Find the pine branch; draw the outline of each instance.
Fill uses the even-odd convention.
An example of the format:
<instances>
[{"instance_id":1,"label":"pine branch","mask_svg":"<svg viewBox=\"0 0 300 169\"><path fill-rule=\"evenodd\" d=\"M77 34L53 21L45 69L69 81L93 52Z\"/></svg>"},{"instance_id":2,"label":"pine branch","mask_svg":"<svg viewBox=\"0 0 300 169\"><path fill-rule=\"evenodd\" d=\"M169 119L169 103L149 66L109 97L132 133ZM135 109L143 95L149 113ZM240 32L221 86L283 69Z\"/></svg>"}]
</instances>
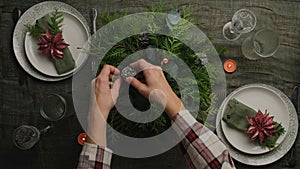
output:
<instances>
[{"instance_id":1,"label":"pine branch","mask_svg":"<svg viewBox=\"0 0 300 169\"><path fill-rule=\"evenodd\" d=\"M25 24L27 25L24 25L27 31L28 32L29 32L32 37L37 38L42 34L46 32L45 31L39 27L35 25Z\"/></svg>"},{"instance_id":2,"label":"pine branch","mask_svg":"<svg viewBox=\"0 0 300 169\"><path fill-rule=\"evenodd\" d=\"M26 24L24 25L26 29L30 34L32 37L37 38L42 34L44 34L48 28L49 28L54 35L61 31L61 29L63 21L63 12L60 12L56 10L50 15L48 15L41 17L43 18L38 19L34 25Z\"/></svg>"},{"instance_id":3,"label":"pine branch","mask_svg":"<svg viewBox=\"0 0 300 169\"><path fill-rule=\"evenodd\" d=\"M50 29L53 34L56 34L61 31L61 29L64 18L63 19L64 15L63 12L60 12L56 9L52 14L51 19L50 17L51 21L52 22L48 22L48 25Z\"/></svg>"}]
</instances>

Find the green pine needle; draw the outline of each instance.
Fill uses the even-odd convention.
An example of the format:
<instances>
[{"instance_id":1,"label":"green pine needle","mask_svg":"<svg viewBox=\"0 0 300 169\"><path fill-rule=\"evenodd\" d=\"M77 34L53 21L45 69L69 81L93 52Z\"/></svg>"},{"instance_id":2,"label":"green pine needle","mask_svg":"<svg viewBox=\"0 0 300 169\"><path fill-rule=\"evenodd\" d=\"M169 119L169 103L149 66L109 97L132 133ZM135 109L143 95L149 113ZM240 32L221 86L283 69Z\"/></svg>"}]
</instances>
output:
<instances>
[{"instance_id":1,"label":"green pine needle","mask_svg":"<svg viewBox=\"0 0 300 169\"><path fill-rule=\"evenodd\" d=\"M46 32L45 31L39 27L35 25L25 24L27 25L24 25L26 29L30 34L32 37L37 38L42 34Z\"/></svg>"},{"instance_id":2,"label":"green pine needle","mask_svg":"<svg viewBox=\"0 0 300 169\"><path fill-rule=\"evenodd\" d=\"M48 22L50 29L53 35L54 33L54 35L61 31L61 29L64 18L63 19L64 15L63 12L60 12L56 9L52 14L51 18L51 22Z\"/></svg>"},{"instance_id":3,"label":"green pine needle","mask_svg":"<svg viewBox=\"0 0 300 169\"><path fill-rule=\"evenodd\" d=\"M62 12L60 12L56 9L52 14L48 15L45 16L40 19L38 19L34 25L26 24L24 25L27 31L28 32L29 32L32 37L37 38L42 34L44 34L45 33L47 28L49 28L54 35L61 31L62 24L64 19L64 13Z\"/></svg>"}]
</instances>

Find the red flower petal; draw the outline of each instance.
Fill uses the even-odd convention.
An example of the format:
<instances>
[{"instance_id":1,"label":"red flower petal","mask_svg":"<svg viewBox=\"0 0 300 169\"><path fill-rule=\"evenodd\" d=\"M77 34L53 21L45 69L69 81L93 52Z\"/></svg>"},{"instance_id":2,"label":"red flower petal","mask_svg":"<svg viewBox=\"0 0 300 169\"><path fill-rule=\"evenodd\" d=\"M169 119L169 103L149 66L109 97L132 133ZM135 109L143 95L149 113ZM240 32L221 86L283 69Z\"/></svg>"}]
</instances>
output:
<instances>
[{"instance_id":1,"label":"red flower petal","mask_svg":"<svg viewBox=\"0 0 300 169\"><path fill-rule=\"evenodd\" d=\"M40 36L39 39L40 43L38 43L39 47L38 49L41 50L43 55L47 55L54 59L57 57L59 58L63 58L63 49L64 49L70 45L66 43L65 43L63 39L62 38L62 33L61 31L59 32L55 35L53 35L50 29L47 29L45 34Z\"/></svg>"},{"instance_id":2,"label":"red flower petal","mask_svg":"<svg viewBox=\"0 0 300 169\"><path fill-rule=\"evenodd\" d=\"M253 140L255 140L257 136L258 136L260 132L258 131L256 131L251 137L250 139Z\"/></svg>"},{"instance_id":3,"label":"red flower petal","mask_svg":"<svg viewBox=\"0 0 300 169\"><path fill-rule=\"evenodd\" d=\"M256 122L260 124L263 122L264 115L263 114L259 109L258 112L254 117Z\"/></svg>"},{"instance_id":4,"label":"red flower petal","mask_svg":"<svg viewBox=\"0 0 300 169\"><path fill-rule=\"evenodd\" d=\"M64 49L69 46L69 44L63 43L59 44L58 44L55 46L56 48L61 50Z\"/></svg>"},{"instance_id":5,"label":"red flower petal","mask_svg":"<svg viewBox=\"0 0 300 169\"><path fill-rule=\"evenodd\" d=\"M256 128L257 127L251 126L247 129L246 133L247 131L247 133L251 133L255 132Z\"/></svg>"},{"instance_id":6,"label":"red flower petal","mask_svg":"<svg viewBox=\"0 0 300 169\"><path fill-rule=\"evenodd\" d=\"M263 132L266 136L271 137L272 135L270 132L264 129L263 128Z\"/></svg>"},{"instance_id":7,"label":"red flower petal","mask_svg":"<svg viewBox=\"0 0 300 169\"><path fill-rule=\"evenodd\" d=\"M247 115L247 119L250 125L254 125L255 122L254 121L252 117L248 116Z\"/></svg>"},{"instance_id":8,"label":"red flower petal","mask_svg":"<svg viewBox=\"0 0 300 169\"><path fill-rule=\"evenodd\" d=\"M48 55L50 51L49 50L48 48L47 48L43 50L42 53L44 55Z\"/></svg>"},{"instance_id":9,"label":"red flower petal","mask_svg":"<svg viewBox=\"0 0 300 169\"><path fill-rule=\"evenodd\" d=\"M50 55L54 60L55 58L55 53L54 49L51 49L50 51Z\"/></svg>"},{"instance_id":10,"label":"red flower petal","mask_svg":"<svg viewBox=\"0 0 300 169\"><path fill-rule=\"evenodd\" d=\"M266 129L271 130L275 128L276 127L272 124L273 125L269 125L265 127Z\"/></svg>"},{"instance_id":11,"label":"red flower petal","mask_svg":"<svg viewBox=\"0 0 300 169\"><path fill-rule=\"evenodd\" d=\"M39 47L42 48L47 48L49 45L50 44L38 43Z\"/></svg>"},{"instance_id":12,"label":"red flower petal","mask_svg":"<svg viewBox=\"0 0 300 169\"><path fill-rule=\"evenodd\" d=\"M63 57L63 55L55 55L58 57L62 59Z\"/></svg>"},{"instance_id":13,"label":"red flower petal","mask_svg":"<svg viewBox=\"0 0 300 169\"><path fill-rule=\"evenodd\" d=\"M63 51L56 49L54 49L55 53L58 55L63 55Z\"/></svg>"},{"instance_id":14,"label":"red flower petal","mask_svg":"<svg viewBox=\"0 0 300 169\"><path fill-rule=\"evenodd\" d=\"M46 34L45 34L48 40L51 40L53 36L51 30L49 28L46 30Z\"/></svg>"},{"instance_id":15,"label":"red flower petal","mask_svg":"<svg viewBox=\"0 0 300 169\"><path fill-rule=\"evenodd\" d=\"M39 41L43 43L48 43L48 41L49 41L45 35L41 35L39 38Z\"/></svg>"},{"instance_id":16,"label":"red flower petal","mask_svg":"<svg viewBox=\"0 0 300 169\"><path fill-rule=\"evenodd\" d=\"M264 114L260 111L262 110L258 110L258 111L253 117L249 117L248 115L247 119L250 125L247 130L246 133L251 134L250 140L254 140L258 138L260 143L264 142L266 139L266 137L271 137L272 135L272 133L276 132L275 127L273 123L274 116L269 116L269 114L266 109L266 113Z\"/></svg>"},{"instance_id":17,"label":"red flower petal","mask_svg":"<svg viewBox=\"0 0 300 169\"><path fill-rule=\"evenodd\" d=\"M266 118L265 126L266 125L271 125L273 122L274 116L273 116Z\"/></svg>"},{"instance_id":18,"label":"red flower petal","mask_svg":"<svg viewBox=\"0 0 300 169\"><path fill-rule=\"evenodd\" d=\"M61 41L62 37L62 32L58 32L53 38L53 42L55 43L59 42L60 39Z\"/></svg>"},{"instance_id":19,"label":"red flower petal","mask_svg":"<svg viewBox=\"0 0 300 169\"><path fill-rule=\"evenodd\" d=\"M264 140L265 142L265 138L264 133L260 132L259 135L259 140L261 144Z\"/></svg>"}]
</instances>

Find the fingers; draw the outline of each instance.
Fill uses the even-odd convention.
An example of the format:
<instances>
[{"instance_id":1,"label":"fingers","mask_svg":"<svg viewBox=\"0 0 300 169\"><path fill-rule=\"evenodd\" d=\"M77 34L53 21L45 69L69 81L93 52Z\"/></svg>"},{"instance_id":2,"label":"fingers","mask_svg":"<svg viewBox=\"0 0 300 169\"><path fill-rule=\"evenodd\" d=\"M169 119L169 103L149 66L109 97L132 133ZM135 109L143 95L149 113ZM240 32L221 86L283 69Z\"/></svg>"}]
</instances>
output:
<instances>
[{"instance_id":1,"label":"fingers","mask_svg":"<svg viewBox=\"0 0 300 169\"><path fill-rule=\"evenodd\" d=\"M104 65L99 75L97 76L96 80L97 82L95 83L101 83L107 85L112 85L113 82L115 77L120 74L120 71L118 69L111 65L106 65L108 64Z\"/></svg>"},{"instance_id":2,"label":"fingers","mask_svg":"<svg viewBox=\"0 0 300 169\"><path fill-rule=\"evenodd\" d=\"M148 93L147 92L148 89L146 85L140 82L140 81L133 77L127 77L125 80L130 84L136 89L137 89L139 93L140 93L146 97L147 97Z\"/></svg>"},{"instance_id":3,"label":"fingers","mask_svg":"<svg viewBox=\"0 0 300 169\"><path fill-rule=\"evenodd\" d=\"M116 75L120 74L120 71L115 67L111 65L106 65L108 64L104 65L99 75L97 76L100 77L98 76L103 77L108 79L112 77L114 76L112 75Z\"/></svg>"},{"instance_id":4,"label":"fingers","mask_svg":"<svg viewBox=\"0 0 300 169\"><path fill-rule=\"evenodd\" d=\"M93 79L91 82L91 87L94 88L95 87L95 83L96 79Z\"/></svg>"},{"instance_id":5,"label":"fingers","mask_svg":"<svg viewBox=\"0 0 300 169\"><path fill-rule=\"evenodd\" d=\"M152 68L161 69L161 67L157 66L154 65L148 62L143 59L141 59L137 60L137 61L130 64L130 66L137 70L142 70Z\"/></svg>"},{"instance_id":6,"label":"fingers","mask_svg":"<svg viewBox=\"0 0 300 169\"><path fill-rule=\"evenodd\" d=\"M114 80L116 81L112 84L111 89L111 94L114 104L115 104L117 99L119 95L119 91L121 84L121 78L116 79L118 80Z\"/></svg>"},{"instance_id":7,"label":"fingers","mask_svg":"<svg viewBox=\"0 0 300 169\"><path fill-rule=\"evenodd\" d=\"M120 71L115 67L111 65L105 64L107 65L104 65L100 73L97 78L98 79L102 82L109 85L109 89L110 87L113 91L113 89L118 91L120 87L121 83L121 81L118 75L120 74Z\"/></svg>"},{"instance_id":8,"label":"fingers","mask_svg":"<svg viewBox=\"0 0 300 169\"><path fill-rule=\"evenodd\" d=\"M121 85L121 78L119 78L113 82L112 85L111 89L114 91L118 91Z\"/></svg>"},{"instance_id":9,"label":"fingers","mask_svg":"<svg viewBox=\"0 0 300 169\"><path fill-rule=\"evenodd\" d=\"M143 59L139 59L141 60L137 60L137 61L130 64L130 66L136 69L144 69L150 66L148 65L151 64L147 62Z\"/></svg>"}]
</instances>

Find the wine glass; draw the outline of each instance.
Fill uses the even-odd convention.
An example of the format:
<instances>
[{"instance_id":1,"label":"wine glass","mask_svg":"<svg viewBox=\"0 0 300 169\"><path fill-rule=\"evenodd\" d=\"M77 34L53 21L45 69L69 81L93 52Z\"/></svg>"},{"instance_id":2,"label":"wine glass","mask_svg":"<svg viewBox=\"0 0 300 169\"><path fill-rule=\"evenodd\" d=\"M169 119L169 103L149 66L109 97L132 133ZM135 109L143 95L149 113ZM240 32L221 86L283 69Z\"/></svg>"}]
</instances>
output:
<instances>
[{"instance_id":1,"label":"wine glass","mask_svg":"<svg viewBox=\"0 0 300 169\"><path fill-rule=\"evenodd\" d=\"M180 20L180 11L176 9L177 10L173 10L169 11L168 15L167 13L166 21L167 25L170 30L173 30L173 27L178 24L179 24Z\"/></svg>"},{"instance_id":2,"label":"wine glass","mask_svg":"<svg viewBox=\"0 0 300 169\"><path fill-rule=\"evenodd\" d=\"M233 16L231 21L225 24L223 28L223 35L227 40L232 41L237 40L241 35L241 34L250 32L255 28L256 24L256 18L253 12L247 9L241 9L237 11L236 11Z\"/></svg>"},{"instance_id":3,"label":"wine glass","mask_svg":"<svg viewBox=\"0 0 300 169\"><path fill-rule=\"evenodd\" d=\"M47 132L53 126L50 126L50 125L41 130L40 130L33 126L26 125L22 125L20 126L14 130L13 135L13 141L15 145L19 148L23 150L27 150L33 147L39 140L41 135Z\"/></svg>"},{"instance_id":4,"label":"wine glass","mask_svg":"<svg viewBox=\"0 0 300 169\"><path fill-rule=\"evenodd\" d=\"M277 50L278 50L280 45L280 41L279 34L276 32L269 29L261 29L251 36L245 39L242 44L242 52L245 57L251 60L255 60L261 58L269 57L275 54Z\"/></svg>"}]
</instances>

